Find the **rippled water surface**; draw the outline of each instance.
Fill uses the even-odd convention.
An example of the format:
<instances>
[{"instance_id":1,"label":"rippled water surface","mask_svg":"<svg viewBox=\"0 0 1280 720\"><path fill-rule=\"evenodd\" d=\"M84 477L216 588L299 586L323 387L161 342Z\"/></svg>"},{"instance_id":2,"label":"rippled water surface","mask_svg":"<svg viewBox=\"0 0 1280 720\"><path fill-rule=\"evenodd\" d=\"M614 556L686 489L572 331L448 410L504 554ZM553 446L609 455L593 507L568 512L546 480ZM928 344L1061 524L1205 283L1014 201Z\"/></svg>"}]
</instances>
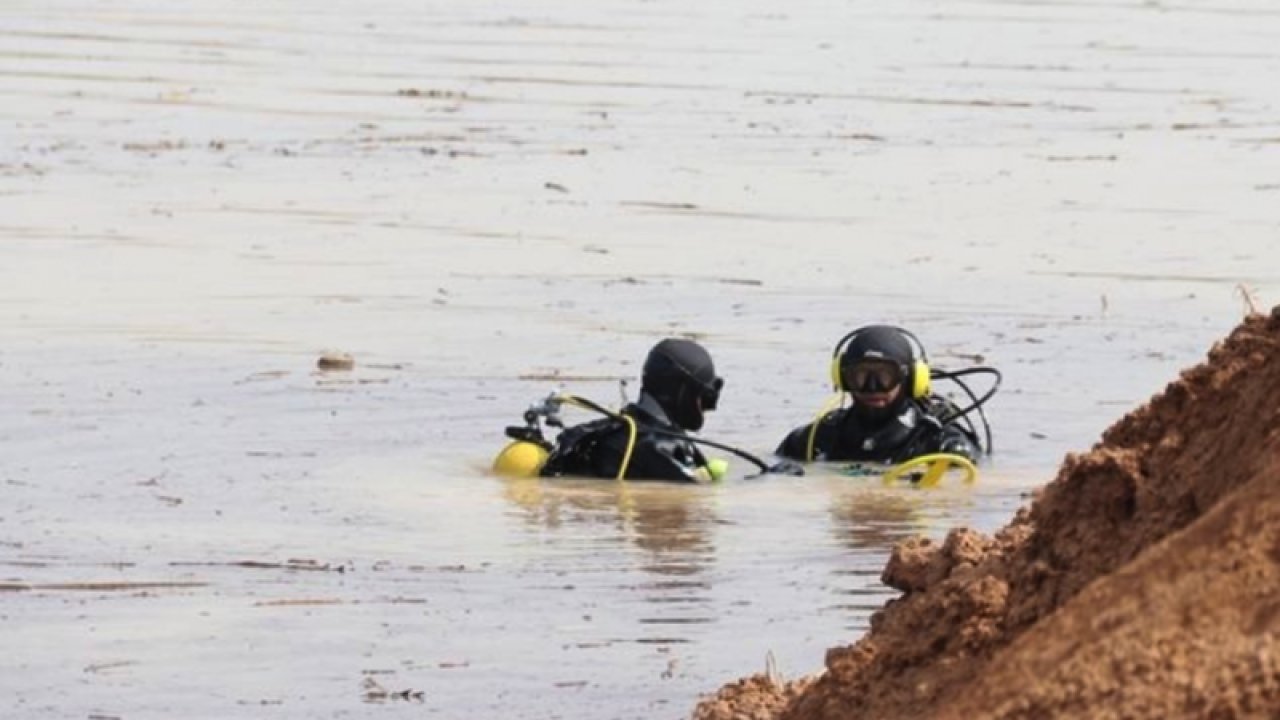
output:
<instances>
[{"instance_id":1,"label":"rippled water surface","mask_svg":"<svg viewBox=\"0 0 1280 720\"><path fill-rule=\"evenodd\" d=\"M1076 450L1199 358L1249 307L1280 298L1277 203L1280 192L1280 13L1268 2L1070 3L1010 1L709 2L271 3L9 0L0 19L0 538L0 716L7 718L333 717L684 718L700 694L774 661L785 676L820 670L825 648L855 639L890 593L878 576L895 541L964 525L993 532ZM878 320L906 324L925 340L934 366L998 365L1006 382L990 408L997 451L977 484L920 491L818 468L806 478L751 478L740 461L726 483L708 487L494 479L487 466L525 407L559 386L615 406L651 343L671 333L702 339L729 384L705 434L763 455L822 406L831 343L853 326ZM314 361L327 348L354 354L354 371L319 373Z\"/></svg>"}]
</instances>

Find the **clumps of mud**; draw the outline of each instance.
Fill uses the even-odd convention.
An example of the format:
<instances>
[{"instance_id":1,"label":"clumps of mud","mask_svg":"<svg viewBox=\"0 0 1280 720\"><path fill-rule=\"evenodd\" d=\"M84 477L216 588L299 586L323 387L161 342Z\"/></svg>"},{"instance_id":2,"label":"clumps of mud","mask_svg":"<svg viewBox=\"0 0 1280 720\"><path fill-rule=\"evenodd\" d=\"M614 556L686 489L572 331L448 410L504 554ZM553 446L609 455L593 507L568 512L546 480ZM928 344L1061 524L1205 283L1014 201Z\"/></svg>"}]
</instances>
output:
<instances>
[{"instance_id":1,"label":"clumps of mud","mask_svg":"<svg viewBox=\"0 0 1280 720\"><path fill-rule=\"evenodd\" d=\"M695 718L711 718L717 720L769 720L780 717L784 710L801 697L817 679L807 678L787 683L765 674L760 674L744 678L724 687L716 697L701 704L695 714Z\"/></svg>"},{"instance_id":2,"label":"clumps of mud","mask_svg":"<svg viewBox=\"0 0 1280 720\"><path fill-rule=\"evenodd\" d=\"M1117 422L1088 453L1068 456L1055 479L994 538L961 528L939 543L917 538L896 547L881 579L904 594L873 615L870 631L853 645L828 650L825 673L800 685L775 683L759 676L726 687L696 707L695 720L812 720L874 718L1280 718L1280 309L1250 317L1212 350L1206 362L1189 370L1148 403Z\"/></svg>"}]
</instances>

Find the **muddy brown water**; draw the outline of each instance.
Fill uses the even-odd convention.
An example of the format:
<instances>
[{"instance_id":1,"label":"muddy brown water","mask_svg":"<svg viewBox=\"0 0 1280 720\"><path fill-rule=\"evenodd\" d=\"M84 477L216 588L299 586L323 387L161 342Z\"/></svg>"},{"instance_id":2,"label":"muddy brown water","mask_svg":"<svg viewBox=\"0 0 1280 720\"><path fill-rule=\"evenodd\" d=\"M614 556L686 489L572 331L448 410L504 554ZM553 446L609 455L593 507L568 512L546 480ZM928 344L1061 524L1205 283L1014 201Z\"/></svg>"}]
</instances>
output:
<instances>
[{"instance_id":1,"label":"muddy brown water","mask_svg":"<svg viewBox=\"0 0 1280 720\"><path fill-rule=\"evenodd\" d=\"M855 637L889 594L877 578L893 541L911 534L1000 526L1062 458L1166 382L1236 323L1250 295L1260 304L1280 298L1276 203L1278 192L1280 17L1266 2L1129 3L933 2L489 3L420 6L405 2L245 5L10 1L0 22L0 587L0 716L9 717L684 717L698 695L773 660L788 676L819 669L826 646ZM976 487L921 492L820 471L806 478L749 479L741 461L726 484L710 487L495 480L486 466L524 407L559 386L612 405L654 339L688 333L706 342L729 384L705 434L763 455L822 405L830 344L854 324L883 320L910 325L944 368L986 361L1005 371L1005 388L990 406L998 450ZM327 349L353 354L354 371L319 373L314 362Z\"/></svg>"}]
</instances>

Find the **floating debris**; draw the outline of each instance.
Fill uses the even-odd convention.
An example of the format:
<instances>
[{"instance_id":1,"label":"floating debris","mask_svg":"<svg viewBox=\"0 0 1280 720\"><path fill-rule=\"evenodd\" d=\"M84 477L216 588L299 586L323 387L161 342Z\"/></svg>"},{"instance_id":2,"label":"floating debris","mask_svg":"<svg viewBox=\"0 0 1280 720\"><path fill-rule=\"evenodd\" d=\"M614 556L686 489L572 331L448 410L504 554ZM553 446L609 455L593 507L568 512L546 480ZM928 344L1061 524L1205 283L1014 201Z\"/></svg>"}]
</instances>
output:
<instances>
[{"instance_id":1,"label":"floating debris","mask_svg":"<svg viewBox=\"0 0 1280 720\"><path fill-rule=\"evenodd\" d=\"M353 369L355 364L353 356L347 353L337 352L330 351L321 355L317 362L317 366L320 370L329 371L348 371Z\"/></svg>"}]
</instances>

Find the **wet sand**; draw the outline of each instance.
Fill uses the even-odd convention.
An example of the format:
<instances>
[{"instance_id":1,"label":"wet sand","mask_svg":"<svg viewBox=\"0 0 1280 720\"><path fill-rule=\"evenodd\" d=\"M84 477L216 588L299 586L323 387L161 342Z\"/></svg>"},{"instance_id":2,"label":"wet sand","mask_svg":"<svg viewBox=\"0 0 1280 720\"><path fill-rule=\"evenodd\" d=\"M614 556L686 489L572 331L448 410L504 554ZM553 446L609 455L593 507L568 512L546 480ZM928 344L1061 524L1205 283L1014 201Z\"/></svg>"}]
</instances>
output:
<instances>
[{"instance_id":1,"label":"wet sand","mask_svg":"<svg viewBox=\"0 0 1280 720\"><path fill-rule=\"evenodd\" d=\"M1196 359L1242 315L1240 283L1271 304L1280 296L1276 161L1280 15L1263 3L1136 4L968 3L789 4L543 3L421 9L406 2L229 9L220 4L72 3L10 3L0 33L0 365L0 633L0 713L7 717L341 717L346 716L679 717L722 680L762 669L769 650L787 675L816 671L833 636L856 637L891 591L878 578L894 540L962 524L993 531L1054 466ZM890 492L840 476L743 481L707 488L499 482L485 472L505 425L558 384L609 404L657 336L694 333L711 349L729 385L706 434L763 454L822 405L829 344L851 326L881 319L911 326L943 367L984 359L1006 372L1005 389L991 405L998 454L975 490ZM314 360L328 348L353 353L355 371L318 373Z\"/></svg>"}]
</instances>

